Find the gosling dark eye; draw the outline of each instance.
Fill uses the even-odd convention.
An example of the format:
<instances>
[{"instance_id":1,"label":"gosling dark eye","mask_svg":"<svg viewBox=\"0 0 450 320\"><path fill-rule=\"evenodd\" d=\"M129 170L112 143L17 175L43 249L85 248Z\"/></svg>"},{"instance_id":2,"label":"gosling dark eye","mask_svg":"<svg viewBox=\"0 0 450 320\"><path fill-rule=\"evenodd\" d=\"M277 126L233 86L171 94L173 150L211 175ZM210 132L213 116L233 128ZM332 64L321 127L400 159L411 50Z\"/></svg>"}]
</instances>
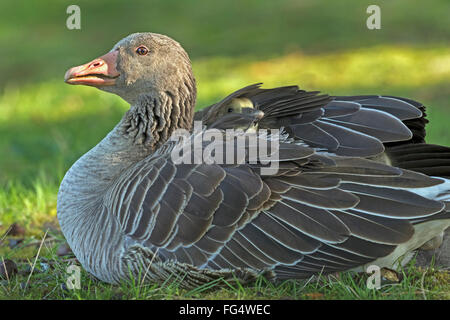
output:
<instances>
[{"instance_id":1,"label":"gosling dark eye","mask_svg":"<svg viewBox=\"0 0 450 320\"><path fill-rule=\"evenodd\" d=\"M142 56L148 54L149 50L144 46L139 46L136 50L136 52L137 54Z\"/></svg>"},{"instance_id":2,"label":"gosling dark eye","mask_svg":"<svg viewBox=\"0 0 450 320\"><path fill-rule=\"evenodd\" d=\"M232 113L234 111L233 108L228 108L228 113Z\"/></svg>"}]
</instances>

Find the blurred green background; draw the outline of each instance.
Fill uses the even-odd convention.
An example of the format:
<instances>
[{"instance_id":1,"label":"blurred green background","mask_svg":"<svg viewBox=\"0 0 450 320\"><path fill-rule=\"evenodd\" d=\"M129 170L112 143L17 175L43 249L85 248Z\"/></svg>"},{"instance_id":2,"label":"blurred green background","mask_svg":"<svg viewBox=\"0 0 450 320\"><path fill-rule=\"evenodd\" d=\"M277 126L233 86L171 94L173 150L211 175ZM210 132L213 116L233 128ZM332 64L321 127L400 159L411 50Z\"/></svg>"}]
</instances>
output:
<instances>
[{"instance_id":1,"label":"blurred green background","mask_svg":"<svg viewBox=\"0 0 450 320\"><path fill-rule=\"evenodd\" d=\"M52 0L32 1L1 0L0 8L0 222L16 220L42 220L55 215L56 193L61 179L71 164L109 132L126 110L127 105L117 97L92 88L65 85L62 79L67 68L86 62L107 52L120 39L133 32L148 31L166 34L179 41L190 54L199 88L198 107L203 107L231 92L251 83L264 82L265 87L296 84L307 90L318 90L331 94L385 94L409 97L427 105L431 124L428 128L428 142L450 145L450 21L450 0L436 0L425 2L418 0L352 0L336 1L314 0L281 0L275 1L245 0L217 1L213 0L81 1ZM81 30L67 30L66 25L66 7L75 3L81 7ZM374 3L381 7L381 30L369 30L366 26L366 7Z\"/></svg>"}]
</instances>

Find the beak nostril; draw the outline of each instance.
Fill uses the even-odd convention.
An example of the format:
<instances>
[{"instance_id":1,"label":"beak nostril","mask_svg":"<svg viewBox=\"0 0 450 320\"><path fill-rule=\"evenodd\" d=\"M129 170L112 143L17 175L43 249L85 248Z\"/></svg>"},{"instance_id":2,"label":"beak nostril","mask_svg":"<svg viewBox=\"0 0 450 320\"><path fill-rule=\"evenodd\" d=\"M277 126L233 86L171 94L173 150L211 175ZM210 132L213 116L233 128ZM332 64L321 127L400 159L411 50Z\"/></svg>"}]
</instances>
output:
<instances>
[{"instance_id":1,"label":"beak nostril","mask_svg":"<svg viewBox=\"0 0 450 320\"><path fill-rule=\"evenodd\" d=\"M115 85L116 78L120 75L115 68L116 64L117 52L112 52L91 61L85 64L69 69L65 75L65 82L71 84L80 84L98 87L109 86Z\"/></svg>"},{"instance_id":2,"label":"beak nostril","mask_svg":"<svg viewBox=\"0 0 450 320\"><path fill-rule=\"evenodd\" d=\"M99 61L95 62L90 66L93 67L98 67L102 65L103 64Z\"/></svg>"}]
</instances>

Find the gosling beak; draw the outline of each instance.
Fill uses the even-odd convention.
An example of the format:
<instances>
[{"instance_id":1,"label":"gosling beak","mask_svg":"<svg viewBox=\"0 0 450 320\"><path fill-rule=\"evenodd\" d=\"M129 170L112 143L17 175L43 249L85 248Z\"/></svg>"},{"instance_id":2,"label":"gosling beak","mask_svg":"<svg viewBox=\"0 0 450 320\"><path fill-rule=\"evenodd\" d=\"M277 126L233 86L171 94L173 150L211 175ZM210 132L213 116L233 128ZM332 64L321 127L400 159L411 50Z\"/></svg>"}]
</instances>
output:
<instances>
[{"instance_id":1,"label":"gosling beak","mask_svg":"<svg viewBox=\"0 0 450 320\"><path fill-rule=\"evenodd\" d=\"M264 112L260 110L252 108L247 107L243 107L241 112L244 114L248 114L254 117L256 121L257 120L261 120L264 116Z\"/></svg>"},{"instance_id":2,"label":"gosling beak","mask_svg":"<svg viewBox=\"0 0 450 320\"><path fill-rule=\"evenodd\" d=\"M115 85L117 77L121 74L116 69L118 51L114 50L86 64L71 68L65 73L65 82L69 84L76 84L87 85L97 87Z\"/></svg>"}]
</instances>

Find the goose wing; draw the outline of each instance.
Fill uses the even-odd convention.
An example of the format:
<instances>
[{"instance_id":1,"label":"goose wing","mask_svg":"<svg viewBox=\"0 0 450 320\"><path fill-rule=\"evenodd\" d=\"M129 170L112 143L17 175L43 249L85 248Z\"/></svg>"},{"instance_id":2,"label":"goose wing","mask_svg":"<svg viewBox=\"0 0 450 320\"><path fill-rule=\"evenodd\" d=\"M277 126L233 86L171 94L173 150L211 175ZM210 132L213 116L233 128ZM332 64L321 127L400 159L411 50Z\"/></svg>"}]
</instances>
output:
<instances>
[{"instance_id":1,"label":"goose wing","mask_svg":"<svg viewBox=\"0 0 450 320\"><path fill-rule=\"evenodd\" d=\"M416 101L402 98L386 96L353 96L331 97L316 91L312 92L301 90L296 86L283 87L271 89L261 89L259 83L244 88L235 92L220 102L195 113L195 120L201 120L207 125L215 122L229 112L243 112L234 108L233 100L246 99L256 109L263 112L264 116L258 120L259 128L285 128L292 138L303 142L314 148L344 156L367 157L377 155L384 151L385 146L392 146L399 142L409 141L416 142L423 142L425 135L425 107Z\"/></svg>"},{"instance_id":2,"label":"goose wing","mask_svg":"<svg viewBox=\"0 0 450 320\"><path fill-rule=\"evenodd\" d=\"M233 165L205 164L175 164L168 151L158 152L136 164L121 175L108 192L108 210L117 218L128 244L139 245L156 252L163 261L173 261L216 270L248 268L255 270L272 269L280 278L299 277L322 271L329 272L349 269L389 254L400 244L409 240L413 233L411 219L425 219L443 210L443 204L397 188L407 187L413 181L419 187L438 185L441 180L362 159L317 155L312 148L283 142L280 146L279 171L274 175L260 176L260 163L246 163Z\"/></svg>"},{"instance_id":3,"label":"goose wing","mask_svg":"<svg viewBox=\"0 0 450 320\"><path fill-rule=\"evenodd\" d=\"M419 102L409 99L401 97L391 96L370 95L368 96L340 96L334 97L334 100L339 101L351 101L361 105L363 108L379 110L386 112L400 119L412 132L413 136L409 142L416 143L424 143L426 134L425 127L429 121L426 117L426 107ZM396 145L401 142L392 142L385 145L388 147Z\"/></svg>"}]
</instances>

